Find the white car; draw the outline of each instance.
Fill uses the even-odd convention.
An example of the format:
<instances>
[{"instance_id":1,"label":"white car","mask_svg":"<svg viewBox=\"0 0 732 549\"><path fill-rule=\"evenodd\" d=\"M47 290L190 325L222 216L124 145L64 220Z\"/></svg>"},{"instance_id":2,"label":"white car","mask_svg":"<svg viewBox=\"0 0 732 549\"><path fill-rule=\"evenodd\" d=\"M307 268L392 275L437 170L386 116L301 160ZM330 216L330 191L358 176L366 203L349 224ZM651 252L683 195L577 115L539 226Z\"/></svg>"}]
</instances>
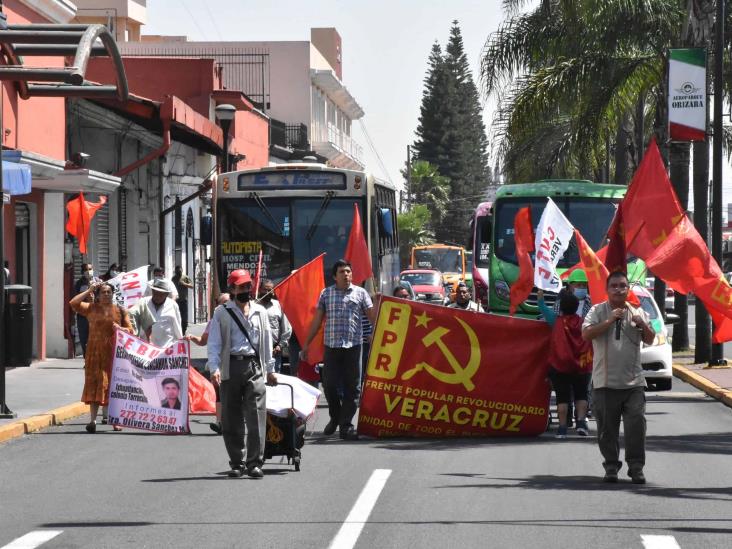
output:
<instances>
[{"instance_id":1,"label":"white car","mask_svg":"<svg viewBox=\"0 0 732 549\"><path fill-rule=\"evenodd\" d=\"M640 301L642 309L648 314L652 328L656 331L656 336L652 344L648 345L641 343L641 362L644 376L650 390L671 390L673 377L672 364L672 351L667 330L659 309L653 298L653 293L637 285L633 287L633 291Z\"/></svg>"}]
</instances>

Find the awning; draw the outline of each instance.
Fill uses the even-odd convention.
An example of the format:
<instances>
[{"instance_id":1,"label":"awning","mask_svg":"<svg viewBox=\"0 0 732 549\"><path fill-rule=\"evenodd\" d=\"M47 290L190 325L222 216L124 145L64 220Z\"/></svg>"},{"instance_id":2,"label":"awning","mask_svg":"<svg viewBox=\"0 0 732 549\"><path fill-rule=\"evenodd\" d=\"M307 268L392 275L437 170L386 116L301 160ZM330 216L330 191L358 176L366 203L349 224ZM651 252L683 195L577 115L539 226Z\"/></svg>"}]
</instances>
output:
<instances>
[{"instance_id":1,"label":"awning","mask_svg":"<svg viewBox=\"0 0 732 549\"><path fill-rule=\"evenodd\" d=\"M29 194L31 191L31 183L32 179L30 166L20 164L10 161L3 160L2 165L3 191L11 195L18 195Z\"/></svg>"},{"instance_id":2,"label":"awning","mask_svg":"<svg viewBox=\"0 0 732 549\"><path fill-rule=\"evenodd\" d=\"M103 194L109 194L115 192L120 185L122 179L105 173L86 169L65 169L65 162L49 157L28 151L10 150L3 150L2 154L4 175L5 173L5 165L14 163L28 169L35 188L43 189L48 191L67 192L93 192Z\"/></svg>"}]
</instances>

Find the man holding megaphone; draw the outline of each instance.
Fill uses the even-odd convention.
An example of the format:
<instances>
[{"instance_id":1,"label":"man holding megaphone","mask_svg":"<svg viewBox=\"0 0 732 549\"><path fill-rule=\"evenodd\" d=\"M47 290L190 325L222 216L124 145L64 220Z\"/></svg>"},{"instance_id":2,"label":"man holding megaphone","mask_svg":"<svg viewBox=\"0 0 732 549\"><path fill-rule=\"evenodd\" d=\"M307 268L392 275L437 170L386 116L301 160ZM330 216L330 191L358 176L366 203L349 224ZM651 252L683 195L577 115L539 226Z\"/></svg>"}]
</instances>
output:
<instances>
[{"instance_id":1,"label":"man holding megaphone","mask_svg":"<svg viewBox=\"0 0 732 549\"><path fill-rule=\"evenodd\" d=\"M604 459L605 482L618 482L618 472L623 464L619 460L619 426L622 417L625 436L625 457L628 467L628 475L634 484L644 484L646 422L645 417L645 381L641 365L640 352L641 342L648 344L653 342L655 335L645 311L628 303L629 282L626 273L613 271L607 278L607 288L608 300L593 306L585 318L582 328L582 337L593 344L593 372L592 376L594 409L597 421L598 443Z\"/></svg>"}]
</instances>

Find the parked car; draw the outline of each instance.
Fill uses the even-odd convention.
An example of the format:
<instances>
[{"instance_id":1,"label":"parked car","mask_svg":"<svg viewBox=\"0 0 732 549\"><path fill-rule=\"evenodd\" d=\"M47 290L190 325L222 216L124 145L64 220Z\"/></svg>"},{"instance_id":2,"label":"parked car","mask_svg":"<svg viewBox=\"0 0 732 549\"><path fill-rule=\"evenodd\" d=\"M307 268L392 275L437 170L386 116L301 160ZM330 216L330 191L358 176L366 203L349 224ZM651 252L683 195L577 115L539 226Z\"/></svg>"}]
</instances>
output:
<instances>
[{"instance_id":1,"label":"parked car","mask_svg":"<svg viewBox=\"0 0 732 549\"><path fill-rule=\"evenodd\" d=\"M674 309L674 302L675 294L674 290L669 287L666 287L665 307L668 311ZM650 292L652 296L653 294L655 279L654 277L646 277L646 287Z\"/></svg>"},{"instance_id":2,"label":"parked car","mask_svg":"<svg viewBox=\"0 0 732 549\"><path fill-rule=\"evenodd\" d=\"M411 286L416 294L416 299L435 304L444 304L446 298L446 294L443 275L440 271L428 269L410 269L400 272L400 282L408 282Z\"/></svg>"},{"instance_id":3,"label":"parked car","mask_svg":"<svg viewBox=\"0 0 732 549\"><path fill-rule=\"evenodd\" d=\"M406 288L409 294L409 299L412 300L416 300L417 296L415 291L412 285L409 281L400 279L400 280L399 284Z\"/></svg>"},{"instance_id":4,"label":"parked car","mask_svg":"<svg viewBox=\"0 0 732 549\"><path fill-rule=\"evenodd\" d=\"M667 330L659 309L650 290L636 285L631 289L639 299L642 309L648 314L652 328L656 331L656 336L652 344L648 345L641 343L641 363L645 379L648 385L649 389L661 391L671 389L673 377L672 366L672 351ZM666 315L672 319L674 315Z\"/></svg>"}]
</instances>

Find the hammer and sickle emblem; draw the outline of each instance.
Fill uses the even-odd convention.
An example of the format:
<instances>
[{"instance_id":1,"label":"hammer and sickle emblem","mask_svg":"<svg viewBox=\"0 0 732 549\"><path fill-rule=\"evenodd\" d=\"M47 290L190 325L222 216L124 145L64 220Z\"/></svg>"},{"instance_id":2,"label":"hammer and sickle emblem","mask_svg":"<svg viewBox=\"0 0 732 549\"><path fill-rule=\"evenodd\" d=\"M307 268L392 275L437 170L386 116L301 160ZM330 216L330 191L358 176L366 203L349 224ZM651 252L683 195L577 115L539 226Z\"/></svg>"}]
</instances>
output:
<instances>
[{"instance_id":1,"label":"hammer and sickle emblem","mask_svg":"<svg viewBox=\"0 0 732 549\"><path fill-rule=\"evenodd\" d=\"M471 379L476 373L480 364L480 349L477 336L470 326L458 317L459 322L465 331L469 339L471 348L470 358L467 364L463 367L452 353L442 338L451 331L444 327L437 327L421 339L427 349L434 344L438 347L454 371L447 373L439 370L425 362L420 362L413 368L403 374L402 379L409 380L420 371L424 370L437 379L448 384L462 384L469 392L476 388Z\"/></svg>"}]
</instances>

